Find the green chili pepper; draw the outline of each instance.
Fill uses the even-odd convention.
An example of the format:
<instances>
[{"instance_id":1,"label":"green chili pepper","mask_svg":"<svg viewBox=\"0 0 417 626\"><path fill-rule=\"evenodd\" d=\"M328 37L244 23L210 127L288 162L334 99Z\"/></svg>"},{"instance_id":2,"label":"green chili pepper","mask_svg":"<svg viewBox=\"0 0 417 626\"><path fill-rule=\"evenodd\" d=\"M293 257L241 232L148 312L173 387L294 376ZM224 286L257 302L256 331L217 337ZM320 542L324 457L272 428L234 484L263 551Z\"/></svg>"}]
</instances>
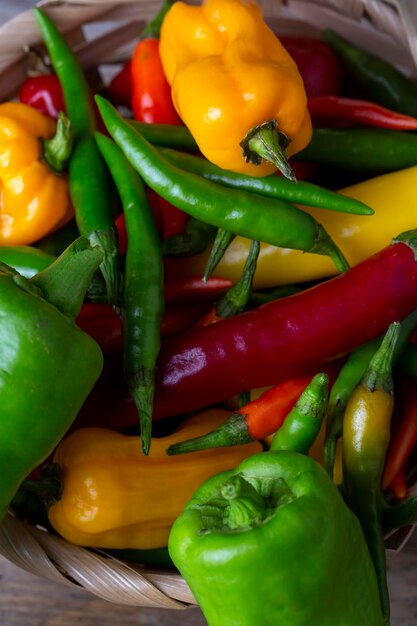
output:
<instances>
[{"instance_id":1,"label":"green chili pepper","mask_svg":"<svg viewBox=\"0 0 417 626\"><path fill-rule=\"evenodd\" d=\"M70 427L85 399L100 375L103 363L102 353L93 339L79 329L74 322L82 304L84 295L93 274L102 260L102 252L97 248L92 248L85 238L79 238L52 265L28 280L7 265L0 266L0 316L2 320L0 327L0 400L2 415L0 423L0 460L1 480L0 517L4 516L10 503L23 479L48 457Z\"/></svg>"},{"instance_id":2,"label":"green chili pepper","mask_svg":"<svg viewBox=\"0 0 417 626\"><path fill-rule=\"evenodd\" d=\"M386 575L386 565L383 526L383 497L381 487L381 481L390 434L390 427L394 401L393 396L392 363L395 346L398 338L400 327L400 323L392 323L389 328L379 348L370 361L369 367L351 395L346 408L343 423L343 488L346 501L353 512L358 518L361 524L377 576L381 604L385 624L389 624L389 598Z\"/></svg>"},{"instance_id":3,"label":"green chili pepper","mask_svg":"<svg viewBox=\"0 0 417 626\"><path fill-rule=\"evenodd\" d=\"M304 454L307 454L317 437L326 411L328 398L328 386L329 378L327 374L323 373L319 373L312 380L303 392L294 407L286 417L284 422L274 435L270 449L273 450L290 450Z\"/></svg>"},{"instance_id":4,"label":"green chili pepper","mask_svg":"<svg viewBox=\"0 0 417 626\"><path fill-rule=\"evenodd\" d=\"M229 231L228 231L219 227L207 260L203 275L203 280L207 281L223 257L232 241L235 237L235 235Z\"/></svg>"},{"instance_id":5,"label":"green chili pepper","mask_svg":"<svg viewBox=\"0 0 417 626\"><path fill-rule=\"evenodd\" d=\"M257 261L260 251L260 243L257 241L252 241L248 256L241 276L238 282L231 286L216 304L216 311L217 315L223 318L229 318L242 312L245 308L249 300L254 276L256 269Z\"/></svg>"},{"instance_id":6,"label":"green chili pepper","mask_svg":"<svg viewBox=\"0 0 417 626\"><path fill-rule=\"evenodd\" d=\"M33 11L50 58L52 66L59 79L63 92L66 109L74 136L74 148L70 159L69 176L71 197L74 205L76 221L81 235L93 238L93 242L101 247L104 255L101 270L105 279L109 302L117 306L119 294L119 278L117 236L112 217L111 193L107 183L107 173L102 159L92 135L96 128L96 119L89 87L77 58L51 19L40 8L35 7Z\"/></svg>"},{"instance_id":7,"label":"green chili pepper","mask_svg":"<svg viewBox=\"0 0 417 626\"><path fill-rule=\"evenodd\" d=\"M142 449L145 454L149 453L152 426L152 416L154 389L155 366L160 347L160 330L164 308L164 291L162 254L158 235L153 217L146 196L145 187L140 177L130 165L117 145L103 135L96 133L96 141L107 164L120 195L125 216L128 244L125 261L123 307L124 353L125 376L129 390L139 411L141 430Z\"/></svg>"},{"instance_id":8,"label":"green chili pepper","mask_svg":"<svg viewBox=\"0 0 417 626\"><path fill-rule=\"evenodd\" d=\"M144 137L148 141L153 145L170 147L179 150L187 150L193 152L199 152L199 148L192 135L186 126L180 126L164 124L151 124L134 120L128 120L128 123Z\"/></svg>"},{"instance_id":9,"label":"green chili pepper","mask_svg":"<svg viewBox=\"0 0 417 626\"><path fill-rule=\"evenodd\" d=\"M169 162L187 171L192 172L214 182L227 186L257 193L268 197L280 199L292 203L298 203L330 210L361 215L372 215L374 212L372 208L357 200L329 190L309 182L301 181L295 183L284 177L273 175L266 177L254 177L225 170L200 157L167 148L161 148L161 152Z\"/></svg>"},{"instance_id":10,"label":"green chili pepper","mask_svg":"<svg viewBox=\"0 0 417 626\"><path fill-rule=\"evenodd\" d=\"M183 258L199 254L205 251L214 238L216 233L216 227L201 221L195 218L191 217L188 221L184 231L170 236L163 240L162 244L162 248L164 255L180 258Z\"/></svg>"},{"instance_id":11,"label":"green chili pepper","mask_svg":"<svg viewBox=\"0 0 417 626\"><path fill-rule=\"evenodd\" d=\"M380 337L363 345L351 352L332 386L329 399L326 424L326 431L324 445L324 460L326 469L332 478L333 472L337 441L342 436L343 424L343 416L350 396L356 386L360 381L366 370L372 357L380 346L383 337ZM393 363L404 360L402 356L409 338L417 323L417 310L405 318L402 322L393 356Z\"/></svg>"},{"instance_id":12,"label":"green chili pepper","mask_svg":"<svg viewBox=\"0 0 417 626\"><path fill-rule=\"evenodd\" d=\"M248 457L235 469L218 474L205 482L196 492L174 523L169 538L168 547L171 558L191 589L209 626L262 626L283 624L294 626L316 625L325 626L382 626L383 622L374 570L358 520L345 504L341 495L321 466L308 456L289 451L268 451Z\"/></svg>"},{"instance_id":13,"label":"green chili pepper","mask_svg":"<svg viewBox=\"0 0 417 626\"><path fill-rule=\"evenodd\" d=\"M179 169L172 165L128 123L124 121L115 108L101 96L95 97L104 122L109 132L125 154L127 158L149 186L174 205L198 219L242 236L272 244L330 256L340 271L345 271L348 267L347 261L321 225L310 215L293 206L278 200L274 200L246 192L226 188Z\"/></svg>"},{"instance_id":14,"label":"green chili pepper","mask_svg":"<svg viewBox=\"0 0 417 626\"><path fill-rule=\"evenodd\" d=\"M393 110L416 117L417 113L417 93L414 83L388 62L361 49L355 47L330 29L325 29L322 33L324 40L334 49L349 72L361 88L373 101Z\"/></svg>"},{"instance_id":15,"label":"green chili pepper","mask_svg":"<svg viewBox=\"0 0 417 626\"><path fill-rule=\"evenodd\" d=\"M355 128L346 129L324 128L314 128L311 143L293 158L306 159L324 165L365 172L380 173L393 171L406 168L417 164L417 136L411 133L375 128Z\"/></svg>"},{"instance_id":16,"label":"green chili pepper","mask_svg":"<svg viewBox=\"0 0 417 626\"><path fill-rule=\"evenodd\" d=\"M56 257L43 251L31 246L10 246L5 247L0 247L0 262L10 266L26 278L30 278L39 272L47 268L54 261Z\"/></svg>"}]
</instances>

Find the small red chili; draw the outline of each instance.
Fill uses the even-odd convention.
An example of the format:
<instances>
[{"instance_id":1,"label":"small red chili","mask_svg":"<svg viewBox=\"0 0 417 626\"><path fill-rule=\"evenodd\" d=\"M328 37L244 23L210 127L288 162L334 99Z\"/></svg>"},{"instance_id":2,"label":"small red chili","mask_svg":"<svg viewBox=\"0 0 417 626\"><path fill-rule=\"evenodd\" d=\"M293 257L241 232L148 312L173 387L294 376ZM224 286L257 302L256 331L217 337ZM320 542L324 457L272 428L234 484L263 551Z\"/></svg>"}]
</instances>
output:
<instances>
[{"instance_id":1,"label":"small red chili","mask_svg":"<svg viewBox=\"0 0 417 626\"><path fill-rule=\"evenodd\" d=\"M45 115L56 120L60 111L65 112L65 104L62 89L59 80L55 74L50 73L48 74L41 74L27 77L21 85L19 91L19 101L33 107Z\"/></svg>"}]
</instances>

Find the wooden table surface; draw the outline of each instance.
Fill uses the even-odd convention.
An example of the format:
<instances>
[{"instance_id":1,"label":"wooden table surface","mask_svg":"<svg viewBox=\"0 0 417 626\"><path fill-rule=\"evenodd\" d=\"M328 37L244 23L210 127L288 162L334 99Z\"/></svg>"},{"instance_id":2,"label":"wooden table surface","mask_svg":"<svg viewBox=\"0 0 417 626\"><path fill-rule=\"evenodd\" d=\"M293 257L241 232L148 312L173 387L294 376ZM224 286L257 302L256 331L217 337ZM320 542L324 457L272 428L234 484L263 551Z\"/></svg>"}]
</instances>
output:
<instances>
[{"instance_id":1,"label":"wooden table surface","mask_svg":"<svg viewBox=\"0 0 417 626\"><path fill-rule=\"evenodd\" d=\"M177 611L133 608L114 605L94 597L81 590L70 590L65 586L50 582L27 573L0 557L0 625L5 626L92 626L98 624L102 626L204 626L206 623L199 609L194 609L187 611ZM388 553L388 576L392 608L392 626L417 626L417 533L400 553ZM0 0L0 24L13 15L34 5L33 0Z\"/></svg>"}]
</instances>

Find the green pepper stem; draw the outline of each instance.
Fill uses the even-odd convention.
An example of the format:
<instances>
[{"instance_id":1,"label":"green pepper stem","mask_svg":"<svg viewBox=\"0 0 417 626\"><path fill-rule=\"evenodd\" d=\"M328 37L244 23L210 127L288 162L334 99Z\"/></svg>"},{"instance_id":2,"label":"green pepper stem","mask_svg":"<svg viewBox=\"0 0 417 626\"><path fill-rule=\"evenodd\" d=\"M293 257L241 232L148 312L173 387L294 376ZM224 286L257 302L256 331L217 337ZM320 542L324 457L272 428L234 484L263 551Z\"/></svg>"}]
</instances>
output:
<instances>
[{"instance_id":1,"label":"green pepper stem","mask_svg":"<svg viewBox=\"0 0 417 626\"><path fill-rule=\"evenodd\" d=\"M238 282L234 284L218 302L216 308L217 315L223 318L229 318L242 312L246 306L249 300L252 287L253 279L256 269L257 261L260 250L260 241L253 240L251 245L249 253L241 276Z\"/></svg>"},{"instance_id":2,"label":"green pepper stem","mask_svg":"<svg viewBox=\"0 0 417 626\"><path fill-rule=\"evenodd\" d=\"M390 394L393 394L392 366L397 342L401 331L401 324L398 322L394 322L389 327L384 337L380 346L373 356L365 373L361 381L362 385L372 392L377 391L383 391Z\"/></svg>"},{"instance_id":3,"label":"green pepper stem","mask_svg":"<svg viewBox=\"0 0 417 626\"><path fill-rule=\"evenodd\" d=\"M287 159L286 149L290 142L289 138L283 132L278 130L276 120L269 120L249 130L249 131L240 143L245 160L255 165L260 165L263 160L273 163L283 175L291 181L296 182L296 176Z\"/></svg>"},{"instance_id":4,"label":"green pepper stem","mask_svg":"<svg viewBox=\"0 0 417 626\"><path fill-rule=\"evenodd\" d=\"M415 259L417 260L417 228L412 230L406 231L400 234L392 240L392 244L403 243L409 246L412 250L414 254Z\"/></svg>"},{"instance_id":5,"label":"green pepper stem","mask_svg":"<svg viewBox=\"0 0 417 626\"><path fill-rule=\"evenodd\" d=\"M147 38L154 38L158 39L160 35L160 31L164 17L176 0L165 0L160 10L156 16L150 21L147 24L141 33L139 41L143 40Z\"/></svg>"},{"instance_id":6,"label":"green pepper stem","mask_svg":"<svg viewBox=\"0 0 417 626\"><path fill-rule=\"evenodd\" d=\"M332 260L338 270L342 273L350 269L349 263L348 262L339 248L326 231L321 224L317 224L317 233L314 246L307 252L329 256Z\"/></svg>"},{"instance_id":7,"label":"green pepper stem","mask_svg":"<svg viewBox=\"0 0 417 626\"><path fill-rule=\"evenodd\" d=\"M155 369L142 366L136 370L133 376L128 377L127 384L128 382L129 391L133 398L139 413L142 451L145 455L149 455L151 443L152 429L153 400L154 394Z\"/></svg>"},{"instance_id":8,"label":"green pepper stem","mask_svg":"<svg viewBox=\"0 0 417 626\"><path fill-rule=\"evenodd\" d=\"M252 442L253 440L248 431L245 415L238 413L234 413L221 425L212 431L204 435L171 445L167 450L168 455L174 455L188 453L213 448L247 444Z\"/></svg>"},{"instance_id":9,"label":"green pepper stem","mask_svg":"<svg viewBox=\"0 0 417 626\"><path fill-rule=\"evenodd\" d=\"M234 530L247 528L260 523L265 519L267 511L263 498L249 482L240 474L236 474L224 482L220 490L221 496L227 501L228 505L224 510L223 517L224 522L230 529Z\"/></svg>"},{"instance_id":10,"label":"green pepper stem","mask_svg":"<svg viewBox=\"0 0 417 626\"><path fill-rule=\"evenodd\" d=\"M76 318L81 308L85 294L95 272L102 261L103 256L100 248L91 246L87 237L79 237L48 267L31 278L28 282L40 289L44 298L50 303L56 307L65 315L72 319Z\"/></svg>"},{"instance_id":11,"label":"green pepper stem","mask_svg":"<svg viewBox=\"0 0 417 626\"><path fill-rule=\"evenodd\" d=\"M69 119L63 112L59 112L55 135L49 139L42 140L42 158L47 164L49 168L56 172L61 173L67 168L68 162L71 154L73 143L73 134L71 124Z\"/></svg>"},{"instance_id":12,"label":"green pepper stem","mask_svg":"<svg viewBox=\"0 0 417 626\"><path fill-rule=\"evenodd\" d=\"M18 489L34 495L44 503L47 508L61 499L63 490L63 477L61 469L57 463L50 463L43 468L39 479L36 480L25 478Z\"/></svg>"},{"instance_id":13,"label":"green pepper stem","mask_svg":"<svg viewBox=\"0 0 417 626\"><path fill-rule=\"evenodd\" d=\"M184 258L199 254L205 251L214 237L217 230L216 227L201 221L191 216L186 225L185 231L172 235L164 239L162 243L162 251L164 255L180 258Z\"/></svg>"},{"instance_id":14,"label":"green pepper stem","mask_svg":"<svg viewBox=\"0 0 417 626\"><path fill-rule=\"evenodd\" d=\"M235 235L229 231L222 228L218 228L216 236L206 264L203 276L203 281L206 282L213 272L224 255L227 249L235 237Z\"/></svg>"}]
</instances>

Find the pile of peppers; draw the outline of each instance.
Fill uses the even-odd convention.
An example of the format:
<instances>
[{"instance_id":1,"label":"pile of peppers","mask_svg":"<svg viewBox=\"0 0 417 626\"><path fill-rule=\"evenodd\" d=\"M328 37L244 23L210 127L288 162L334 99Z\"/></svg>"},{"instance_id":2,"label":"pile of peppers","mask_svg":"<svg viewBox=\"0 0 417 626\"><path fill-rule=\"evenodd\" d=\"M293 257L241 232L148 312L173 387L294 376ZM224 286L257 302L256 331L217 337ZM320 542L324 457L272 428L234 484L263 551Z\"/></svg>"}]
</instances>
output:
<instances>
[{"instance_id":1,"label":"pile of peppers","mask_svg":"<svg viewBox=\"0 0 417 626\"><path fill-rule=\"evenodd\" d=\"M318 40L277 34L269 28L255 0L205 0L199 5L167 0L138 36L132 55L107 85L92 84L48 13L37 7L34 15L47 59L19 88L19 102L0 103L0 381L1 517L10 513L57 533L70 542L155 567L176 567L189 585L210 626L268 624L340 626L386 626L390 624L384 537L388 532L417 522L417 498L407 495L415 476L413 457L417 448L417 224L411 208L417 203L417 92L413 83L397 69L326 29ZM289 580L298 579L296 595ZM21 443L30 428L31 440Z\"/></svg>"}]
</instances>

